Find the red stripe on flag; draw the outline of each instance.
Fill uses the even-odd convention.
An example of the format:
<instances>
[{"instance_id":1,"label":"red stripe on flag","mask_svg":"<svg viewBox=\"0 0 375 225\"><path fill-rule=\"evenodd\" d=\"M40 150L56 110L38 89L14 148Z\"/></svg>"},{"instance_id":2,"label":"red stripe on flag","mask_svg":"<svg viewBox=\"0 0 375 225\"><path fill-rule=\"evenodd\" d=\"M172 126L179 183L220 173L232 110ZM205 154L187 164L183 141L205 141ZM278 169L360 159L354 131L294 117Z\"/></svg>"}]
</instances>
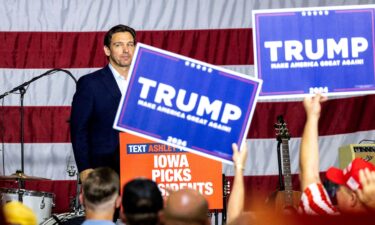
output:
<instances>
[{"instance_id":1,"label":"red stripe on flag","mask_svg":"<svg viewBox=\"0 0 375 225\"><path fill-rule=\"evenodd\" d=\"M331 135L349 133L360 131L375 130L375 121L372 114L375 110L375 95L366 96L331 100L323 104L323 110L319 126L319 135ZM66 106L64 107L25 107L25 142L32 143L65 143L70 142L68 121L70 114L70 107ZM283 114L289 130L293 137L301 137L305 121L305 113L301 102L294 102L272 103L261 102L257 104L248 136L248 138L275 138L274 124L278 115ZM4 124L0 129L3 129L4 135L0 134L0 138L4 137L4 142L9 143L17 143L20 139L20 120L19 107L2 107L0 111L0 124Z\"/></svg>"},{"instance_id":2,"label":"red stripe on flag","mask_svg":"<svg viewBox=\"0 0 375 225\"><path fill-rule=\"evenodd\" d=\"M82 68L101 67L105 65L107 61L103 51L103 42L104 32L0 32L0 68ZM216 65L253 65L252 29L211 29L209 30L142 31L137 32L138 41L147 44Z\"/></svg>"},{"instance_id":3,"label":"red stripe on flag","mask_svg":"<svg viewBox=\"0 0 375 225\"><path fill-rule=\"evenodd\" d=\"M338 99L331 100L323 103L323 106L319 123L319 135L330 135L350 133L360 131L375 130L375 122L373 114L375 107L375 95L364 96ZM301 137L303 130L306 117L305 113L302 102L267 102L258 103L253 117L248 135L248 138L270 138L275 137L274 125L278 115L283 115L287 125L287 127L292 137Z\"/></svg>"},{"instance_id":4,"label":"red stripe on flag","mask_svg":"<svg viewBox=\"0 0 375 225\"><path fill-rule=\"evenodd\" d=\"M70 107L51 107L24 107L24 139L25 143L65 143L70 142L70 135L68 122L70 117ZM3 139L2 142L9 143L20 143L20 107L8 106L10 107L1 107L0 114L0 122L3 126L0 125L0 139Z\"/></svg>"}]
</instances>

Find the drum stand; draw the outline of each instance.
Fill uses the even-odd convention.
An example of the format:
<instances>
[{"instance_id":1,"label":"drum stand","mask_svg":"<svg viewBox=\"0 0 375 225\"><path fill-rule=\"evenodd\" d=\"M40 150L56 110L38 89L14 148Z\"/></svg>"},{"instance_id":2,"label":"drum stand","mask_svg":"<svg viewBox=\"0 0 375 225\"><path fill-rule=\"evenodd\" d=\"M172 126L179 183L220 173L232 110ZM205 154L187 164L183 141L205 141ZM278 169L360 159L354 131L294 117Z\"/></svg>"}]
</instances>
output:
<instances>
[{"instance_id":1,"label":"drum stand","mask_svg":"<svg viewBox=\"0 0 375 225\"><path fill-rule=\"evenodd\" d=\"M81 213L82 213L83 210L81 206L79 198L81 186L80 188L79 175L79 174L77 171L76 188L76 194L74 204L73 210L77 215Z\"/></svg>"},{"instance_id":2,"label":"drum stand","mask_svg":"<svg viewBox=\"0 0 375 225\"><path fill-rule=\"evenodd\" d=\"M79 173L75 171L69 170L68 172L70 177L76 175L76 195L72 200L71 205L72 213L75 215L82 215L84 214L84 210L82 205L80 203L79 197L80 193L81 185L80 187Z\"/></svg>"},{"instance_id":3,"label":"drum stand","mask_svg":"<svg viewBox=\"0 0 375 225\"><path fill-rule=\"evenodd\" d=\"M25 175L23 172L24 172L24 96L26 92L26 90L23 86L19 88L20 96L20 132L21 152L21 170L17 170L16 173L17 175L21 177ZM18 201L22 203L23 203L23 197L25 186L24 180L20 178L21 179L17 179L18 185Z\"/></svg>"},{"instance_id":4,"label":"drum stand","mask_svg":"<svg viewBox=\"0 0 375 225\"><path fill-rule=\"evenodd\" d=\"M26 86L30 83L28 82L25 83L0 96L0 100L6 96L11 93L18 91L19 91L20 95L20 133L21 155L21 170L16 170L16 173L15 173L10 176L5 176L1 178L3 179L15 179L18 184L18 201L22 203L23 201L23 197L25 185L24 180L29 176L27 176L23 173L24 169L24 106L24 96L26 92L25 86Z\"/></svg>"}]
</instances>

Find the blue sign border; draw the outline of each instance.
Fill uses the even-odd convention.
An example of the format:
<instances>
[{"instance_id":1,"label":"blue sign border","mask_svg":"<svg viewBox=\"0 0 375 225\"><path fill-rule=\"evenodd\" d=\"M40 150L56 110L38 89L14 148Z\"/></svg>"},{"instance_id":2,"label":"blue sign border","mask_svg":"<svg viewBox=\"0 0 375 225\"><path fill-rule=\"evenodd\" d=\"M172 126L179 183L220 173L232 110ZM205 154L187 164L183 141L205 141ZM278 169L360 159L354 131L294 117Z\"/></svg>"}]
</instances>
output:
<instances>
[{"instance_id":1,"label":"blue sign border","mask_svg":"<svg viewBox=\"0 0 375 225\"><path fill-rule=\"evenodd\" d=\"M324 7L301 8L270 10L253 10L254 50L254 71L256 76L264 81L259 98L264 99L293 98L302 97L317 92L324 93L328 96L350 95L361 94L370 94L375 93L375 41L374 23L375 5L361 5L357 6L346 6ZM371 26L370 30L366 33L368 40L368 52L366 56L364 65L360 68L360 64L356 68L353 66L322 67L321 64L314 68L291 69L288 67L284 69L276 69L272 73L270 56L265 60L264 56L268 54L262 46L265 41L274 41L278 40L282 41L290 39L299 40L294 31L299 31L301 39L306 39L304 31L310 29L309 34L312 40L319 38L324 38L325 33L334 34L332 30L327 29L329 21L324 26L313 26L319 29L310 30L311 24L317 24L322 22L319 17L335 16L340 14L349 17L353 15L369 18L368 24L363 26ZM347 75L357 75L361 73L361 76L344 76ZM320 28L325 31L320 35ZM270 22L277 20L277 24L274 22Z\"/></svg>"},{"instance_id":2,"label":"blue sign border","mask_svg":"<svg viewBox=\"0 0 375 225\"><path fill-rule=\"evenodd\" d=\"M236 143L240 146L245 142L249 128L251 119L254 112L262 81L255 78L196 60L160 49L140 43L138 43L129 73L129 77L125 92L121 100L114 124L114 128L123 131L131 133L157 142L162 143L230 164L232 163L232 153L231 144ZM140 77L150 79L161 79L157 82L174 83L177 89L179 85L185 85L186 80L182 80L188 77L189 83L196 92L201 91L214 95L219 93L224 96L241 104L241 109L243 113L237 123L225 132L219 129L213 129L212 127L200 125L175 116L167 115L166 113L156 112L154 102L146 102L141 104L147 104L151 107L139 106L140 95L142 87L139 83ZM183 68L176 75L174 72L161 74L157 77L152 77L155 71L169 70L173 65L179 63L185 65L188 70L194 67L201 69L195 73L188 72L186 75ZM233 90L226 89L219 91L221 81L232 82ZM165 107L161 109L172 110L176 113L180 113L177 109L167 108L160 103L156 107ZM202 69L209 75L201 76L198 72L202 73ZM203 120L208 120L205 125L211 120L203 116L199 118ZM159 124L158 126L156 121L163 121L170 124ZM243 93L238 92L244 88L250 92ZM215 82L208 84L203 82L208 80ZM251 93L248 96L244 93ZM201 132L205 137L200 136ZM167 66L163 67L164 62ZM169 62L172 66L168 67ZM201 142L199 139L205 139ZM136 119L133 115L137 115ZM212 143L213 147L208 143Z\"/></svg>"}]
</instances>

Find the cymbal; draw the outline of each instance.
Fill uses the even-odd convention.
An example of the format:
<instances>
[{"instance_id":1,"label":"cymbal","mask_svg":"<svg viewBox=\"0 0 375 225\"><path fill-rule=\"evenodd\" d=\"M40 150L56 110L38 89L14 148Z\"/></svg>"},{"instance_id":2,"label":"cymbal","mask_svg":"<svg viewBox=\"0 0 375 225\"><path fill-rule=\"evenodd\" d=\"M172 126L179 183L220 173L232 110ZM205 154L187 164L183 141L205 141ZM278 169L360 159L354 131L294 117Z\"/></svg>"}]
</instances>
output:
<instances>
[{"instance_id":1,"label":"cymbal","mask_svg":"<svg viewBox=\"0 0 375 225\"><path fill-rule=\"evenodd\" d=\"M11 175L5 176L0 176L0 180L48 180L50 179L39 177L33 176L29 176L21 172L17 172Z\"/></svg>"}]
</instances>

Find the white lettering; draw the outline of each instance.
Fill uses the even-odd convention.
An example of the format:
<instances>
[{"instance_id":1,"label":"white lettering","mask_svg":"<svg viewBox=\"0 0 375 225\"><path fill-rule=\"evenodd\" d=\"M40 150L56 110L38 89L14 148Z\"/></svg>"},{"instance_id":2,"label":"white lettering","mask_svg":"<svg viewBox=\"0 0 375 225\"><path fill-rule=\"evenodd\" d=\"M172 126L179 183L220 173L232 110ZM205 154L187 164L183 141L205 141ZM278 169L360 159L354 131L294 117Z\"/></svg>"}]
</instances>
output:
<instances>
[{"instance_id":1,"label":"white lettering","mask_svg":"<svg viewBox=\"0 0 375 225\"><path fill-rule=\"evenodd\" d=\"M165 182L175 182L190 181L192 177L191 176L191 172L189 168L181 169L182 168L178 169L153 169L152 172L152 179L156 181Z\"/></svg>"},{"instance_id":2,"label":"white lettering","mask_svg":"<svg viewBox=\"0 0 375 225\"><path fill-rule=\"evenodd\" d=\"M216 121L217 120L218 120L219 115L222 104L222 102L218 100L216 100L211 103L207 96L201 96L199 106L198 104L197 113L195 113L199 116L203 116L205 112L208 114L212 113L211 115L211 119Z\"/></svg>"},{"instance_id":3,"label":"white lettering","mask_svg":"<svg viewBox=\"0 0 375 225\"><path fill-rule=\"evenodd\" d=\"M285 69L289 68L289 63L271 63L271 69L280 69L287 68Z\"/></svg>"},{"instance_id":4,"label":"white lettering","mask_svg":"<svg viewBox=\"0 0 375 225\"><path fill-rule=\"evenodd\" d=\"M238 120L241 116L242 113L240 108L237 106L232 104L226 103L228 104L225 104L222 117L221 120L222 123L227 124L229 120Z\"/></svg>"},{"instance_id":5,"label":"white lettering","mask_svg":"<svg viewBox=\"0 0 375 225\"><path fill-rule=\"evenodd\" d=\"M172 107L172 99L175 97L176 93L175 89L171 86L163 83L159 83L156 93L155 98L155 102L160 103L163 101L166 106Z\"/></svg>"},{"instance_id":6,"label":"white lettering","mask_svg":"<svg viewBox=\"0 0 375 225\"><path fill-rule=\"evenodd\" d=\"M161 175L161 174L160 170L154 169L152 171L152 180L156 181Z\"/></svg>"},{"instance_id":7,"label":"white lettering","mask_svg":"<svg viewBox=\"0 0 375 225\"><path fill-rule=\"evenodd\" d=\"M307 39L302 42L297 40L285 40L284 42L278 41L267 41L263 44L265 48L269 49L270 53L270 62L278 62L278 50L283 51L285 61L290 61L295 60L299 61L306 60L318 60L323 58L325 51L328 59L333 59L337 56L341 56L343 58L348 58L350 53L352 58L358 58L360 53L365 52L368 48L368 40L363 37L351 37L350 40L350 47L348 38L340 38L337 42L334 38L320 39L315 40ZM313 45L316 44L314 49ZM276 64L273 66L277 66ZM304 55L306 58L305 60Z\"/></svg>"},{"instance_id":8,"label":"white lettering","mask_svg":"<svg viewBox=\"0 0 375 225\"><path fill-rule=\"evenodd\" d=\"M130 152L133 153L146 152L146 145L128 145Z\"/></svg>"},{"instance_id":9,"label":"white lettering","mask_svg":"<svg viewBox=\"0 0 375 225\"><path fill-rule=\"evenodd\" d=\"M324 40L322 39L317 39L317 43L316 52L313 52L312 39L311 41L310 39L305 41L306 49L306 55L309 59L316 60L322 58L324 54Z\"/></svg>"},{"instance_id":10,"label":"white lettering","mask_svg":"<svg viewBox=\"0 0 375 225\"><path fill-rule=\"evenodd\" d=\"M186 90L182 89L179 89L178 92L172 86L162 83L157 84L157 82L146 78L140 77L138 82L142 84L142 87L140 97L146 100L149 95L150 89L157 86L156 93L154 98L154 102L160 104L162 103L166 106L171 108L167 108L161 105L156 106L153 102L143 101L138 101L138 104L146 107L158 110L181 118L185 118L184 112L190 112L196 109L196 116L201 116L210 115L210 119L216 121L219 119L220 114L222 110L223 102L219 100L215 100L211 101L208 97L203 95L199 97L198 93L191 93L189 99L187 103L185 102L185 98L187 94ZM225 103L223 109L222 118L219 120L223 123L227 123L231 120L237 120L241 117L242 113L241 109L239 107L229 103ZM199 120L193 119L193 121L203 124L206 124L205 120ZM174 103L178 110L173 109Z\"/></svg>"},{"instance_id":11,"label":"white lettering","mask_svg":"<svg viewBox=\"0 0 375 225\"><path fill-rule=\"evenodd\" d=\"M356 60L350 59L345 59L347 60L343 60L342 65L346 65L344 66L351 65L362 65L364 64L364 60L362 59L354 59Z\"/></svg>"},{"instance_id":12,"label":"white lettering","mask_svg":"<svg viewBox=\"0 0 375 225\"><path fill-rule=\"evenodd\" d=\"M282 47L282 42L280 41L267 41L269 42L265 42L264 45L265 48L269 48L270 50L270 60L274 62L277 61L278 61L278 54L277 49Z\"/></svg>"},{"instance_id":13,"label":"white lettering","mask_svg":"<svg viewBox=\"0 0 375 225\"><path fill-rule=\"evenodd\" d=\"M187 156L184 154L173 154L169 155L154 155L154 168L162 168L185 167L189 167L189 162L188 164Z\"/></svg>"},{"instance_id":14,"label":"white lettering","mask_svg":"<svg viewBox=\"0 0 375 225\"><path fill-rule=\"evenodd\" d=\"M176 191L181 189L188 188L194 189L198 191L202 194L206 196L209 196L213 194L214 192L213 187L213 183L211 182L190 182L170 183L162 183L158 182L158 186L162 194L162 196L168 196L168 191L166 190L171 190Z\"/></svg>"},{"instance_id":15,"label":"white lettering","mask_svg":"<svg viewBox=\"0 0 375 225\"><path fill-rule=\"evenodd\" d=\"M142 88L140 95L141 98L145 99L147 98L150 87L156 87L157 82L143 77L139 77L138 82L143 85Z\"/></svg>"},{"instance_id":16,"label":"white lettering","mask_svg":"<svg viewBox=\"0 0 375 225\"><path fill-rule=\"evenodd\" d=\"M341 51L341 55L343 58L347 58L349 49L348 48L348 42L347 38L341 38L337 44L334 39L330 38L328 39L327 40L327 58L329 59L333 59L335 56L335 52L338 56L339 55Z\"/></svg>"},{"instance_id":17,"label":"white lettering","mask_svg":"<svg viewBox=\"0 0 375 225\"><path fill-rule=\"evenodd\" d=\"M176 106L181 110L187 112L189 112L193 110L196 104L198 98L198 94L194 93L191 93L190 96L189 100L187 105L184 104L184 100L186 95L186 90L182 89L180 89L178 94L176 102Z\"/></svg>"},{"instance_id":18,"label":"white lettering","mask_svg":"<svg viewBox=\"0 0 375 225\"><path fill-rule=\"evenodd\" d=\"M359 57L359 53L362 52L364 52L368 47L368 43L366 39L362 37L355 37L351 39L352 51L352 57L356 58Z\"/></svg>"},{"instance_id":19,"label":"white lettering","mask_svg":"<svg viewBox=\"0 0 375 225\"><path fill-rule=\"evenodd\" d=\"M296 40L292 40L288 41L285 41L285 58L287 61L291 61L294 56L295 61L296 60L303 60L301 53L303 49L303 47L302 43Z\"/></svg>"}]
</instances>

